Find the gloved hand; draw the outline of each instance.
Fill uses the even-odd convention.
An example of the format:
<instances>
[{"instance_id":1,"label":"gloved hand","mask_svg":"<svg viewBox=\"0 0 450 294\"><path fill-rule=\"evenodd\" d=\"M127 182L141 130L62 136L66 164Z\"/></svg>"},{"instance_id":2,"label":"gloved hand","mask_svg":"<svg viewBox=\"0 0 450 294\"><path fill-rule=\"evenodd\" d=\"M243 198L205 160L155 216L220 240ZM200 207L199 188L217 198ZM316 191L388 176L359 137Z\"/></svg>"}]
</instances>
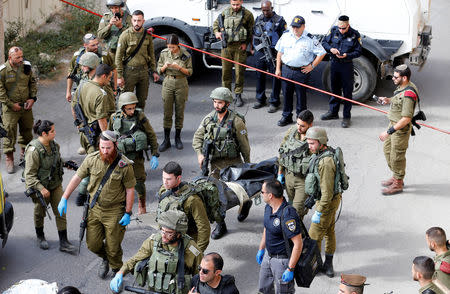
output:
<instances>
[{"instance_id":1,"label":"gloved hand","mask_svg":"<svg viewBox=\"0 0 450 294\"><path fill-rule=\"evenodd\" d=\"M260 249L262 250L258 250L256 257L256 260L259 265L261 265L261 263L262 263L265 251L265 249Z\"/></svg>"},{"instance_id":2,"label":"gloved hand","mask_svg":"<svg viewBox=\"0 0 450 294\"><path fill-rule=\"evenodd\" d=\"M320 222L320 220L322 213L318 211L315 211L315 212L311 219L312 223L314 223L319 224Z\"/></svg>"},{"instance_id":3,"label":"gloved hand","mask_svg":"<svg viewBox=\"0 0 450 294\"><path fill-rule=\"evenodd\" d=\"M58 211L61 217L62 216L64 215L62 214L67 214L67 199L66 199L63 197L62 197L58 205Z\"/></svg>"},{"instance_id":4,"label":"gloved hand","mask_svg":"<svg viewBox=\"0 0 450 294\"><path fill-rule=\"evenodd\" d=\"M119 224L123 226L127 226L130 222L130 215L126 213L125 213L119 222Z\"/></svg>"},{"instance_id":5,"label":"gloved hand","mask_svg":"<svg viewBox=\"0 0 450 294\"><path fill-rule=\"evenodd\" d=\"M159 163L158 158L156 156L152 156L151 160L150 161L150 166L152 170L156 169L158 167Z\"/></svg>"},{"instance_id":6,"label":"gloved hand","mask_svg":"<svg viewBox=\"0 0 450 294\"><path fill-rule=\"evenodd\" d=\"M286 269L282 275L282 281L284 282L288 282L292 281L294 276L294 272L292 270L292 272L287 269Z\"/></svg>"},{"instance_id":7,"label":"gloved hand","mask_svg":"<svg viewBox=\"0 0 450 294\"><path fill-rule=\"evenodd\" d=\"M123 281L123 274L119 273L117 273L113 279L112 279L110 283L110 287L113 292L118 293L120 288Z\"/></svg>"},{"instance_id":8,"label":"gloved hand","mask_svg":"<svg viewBox=\"0 0 450 294\"><path fill-rule=\"evenodd\" d=\"M281 184L284 184L284 174L278 174L277 179Z\"/></svg>"}]
</instances>

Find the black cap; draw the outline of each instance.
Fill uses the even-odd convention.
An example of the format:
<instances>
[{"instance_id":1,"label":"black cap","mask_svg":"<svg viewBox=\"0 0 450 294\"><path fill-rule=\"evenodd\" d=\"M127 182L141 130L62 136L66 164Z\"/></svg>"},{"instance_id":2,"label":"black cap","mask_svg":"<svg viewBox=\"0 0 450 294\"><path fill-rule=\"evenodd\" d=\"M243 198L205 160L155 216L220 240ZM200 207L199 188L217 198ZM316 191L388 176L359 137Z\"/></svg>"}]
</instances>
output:
<instances>
[{"instance_id":1,"label":"black cap","mask_svg":"<svg viewBox=\"0 0 450 294\"><path fill-rule=\"evenodd\" d=\"M340 21L346 21L344 22L349 21L349 17L346 15L342 15L337 19Z\"/></svg>"},{"instance_id":2,"label":"black cap","mask_svg":"<svg viewBox=\"0 0 450 294\"><path fill-rule=\"evenodd\" d=\"M294 17L291 23L291 26L294 27L300 27L305 24L305 20L302 16L298 15Z\"/></svg>"}]
</instances>

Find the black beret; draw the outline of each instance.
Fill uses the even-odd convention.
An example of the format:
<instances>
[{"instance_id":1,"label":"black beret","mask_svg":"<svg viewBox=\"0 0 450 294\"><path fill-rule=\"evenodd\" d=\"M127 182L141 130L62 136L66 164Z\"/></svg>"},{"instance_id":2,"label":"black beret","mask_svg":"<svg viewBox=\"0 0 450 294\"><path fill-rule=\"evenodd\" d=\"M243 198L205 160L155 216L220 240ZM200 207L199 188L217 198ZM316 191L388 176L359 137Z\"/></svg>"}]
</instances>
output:
<instances>
[{"instance_id":1,"label":"black beret","mask_svg":"<svg viewBox=\"0 0 450 294\"><path fill-rule=\"evenodd\" d=\"M349 17L346 15L342 15L337 19L340 21L349 21Z\"/></svg>"}]
</instances>

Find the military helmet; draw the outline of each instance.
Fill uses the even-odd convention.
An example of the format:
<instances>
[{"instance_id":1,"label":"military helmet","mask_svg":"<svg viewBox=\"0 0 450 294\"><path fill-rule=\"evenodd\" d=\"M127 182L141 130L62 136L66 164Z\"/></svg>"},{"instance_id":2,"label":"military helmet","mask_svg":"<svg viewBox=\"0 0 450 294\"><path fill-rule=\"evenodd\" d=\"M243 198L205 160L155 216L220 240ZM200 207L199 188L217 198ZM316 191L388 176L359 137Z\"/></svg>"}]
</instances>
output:
<instances>
[{"instance_id":1,"label":"military helmet","mask_svg":"<svg viewBox=\"0 0 450 294\"><path fill-rule=\"evenodd\" d=\"M228 88L224 87L218 87L211 92L210 97L212 99L222 100L229 103L232 103L233 99L231 91Z\"/></svg>"},{"instance_id":2,"label":"military helmet","mask_svg":"<svg viewBox=\"0 0 450 294\"><path fill-rule=\"evenodd\" d=\"M187 217L185 213L179 210L168 210L168 211L161 213L159 217L158 218L158 224L162 227L170 229L180 233L184 234L187 232L188 226L188 221Z\"/></svg>"},{"instance_id":3,"label":"military helmet","mask_svg":"<svg viewBox=\"0 0 450 294\"><path fill-rule=\"evenodd\" d=\"M95 69L100 63L100 58L95 53L91 52L85 52L81 57L79 63L82 66L86 66L92 69Z\"/></svg>"},{"instance_id":4,"label":"military helmet","mask_svg":"<svg viewBox=\"0 0 450 294\"><path fill-rule=\"evenodd\" d=\"M125 105L133 104L137 104L138 102L138 100L136 94L132 92L125 92L121 94L120 95L118 101L118 108L121 109Z\"/></svg>"},{"instance_id":5,"label":"military helmet","mask_svg":"<svg viewBox=\"0 0 450 294\"><path fill-rule=\"evenodd\" d=\"M327 133L326 133L325 129L317 127L312 127L307 130L306 135L305 135L307 139L311 139L318 140L321 144L325 145L328 141Z\"/></svg>"},{"instance_id":6,"label":"military helmet","mask_svg":"<svg viewBox=\"0 0 450 294\"><path fill-rule=\"evenodd\" d=\"M122 0L107 0L106 5L107 7L114 6L118 6L123 7L124 5L124 1Z\"/></svg>"}]
</instances>

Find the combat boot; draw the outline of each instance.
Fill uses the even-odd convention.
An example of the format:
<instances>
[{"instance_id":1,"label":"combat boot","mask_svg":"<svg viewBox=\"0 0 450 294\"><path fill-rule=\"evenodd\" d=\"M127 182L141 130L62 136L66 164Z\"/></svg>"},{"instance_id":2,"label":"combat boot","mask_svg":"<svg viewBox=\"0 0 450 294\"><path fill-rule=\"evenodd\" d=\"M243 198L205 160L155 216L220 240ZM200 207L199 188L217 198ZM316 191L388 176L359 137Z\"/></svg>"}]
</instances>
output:
<instances>
[{"instance_id":1,"label":"combat boot","mask_svg":"<svg viewBox=\"0 0 450 294\"><path fill-rule=\"evenodd\" d=\"M139 197L138 200L138 213L139 215L147 213L146 212L146 201L145 197Z\"/></svg>"},{"instance_id":2,"label":"combat boot","mask_svg":"<svg viewBox=\"0 0 450 294\"><path fill-rule=\"evenodd\" d=\"M214 230L211 235L211 238L217 240L215 239L219 239L227 233L227 227L225 221L218 223L217 224Z\"/></svg>"},{"instance_id":3,"label":"combat boot","mask_svg":"<svg viewBox=\"0 0 450 294\"><path fill-rule=\"evenodd\" d=\"M105 279L109 271L109 261L107 259L103 259L99 267L98 271L98 275L101 279Z\"/></svg>"},{"instance_id":4,"label":"combat boot","mask_svg":"<svg viewBox=\"0 0 450 294\"><path fill-rule=\"evenodd\" d=\"M14 156L13 152L10 152L5 154L5 161L6 169L8 174L13 174L14 172Z\"/></svg>"},{"instance_id":5,"label":"combat boot","mask_svg":"<svg viewBox=\"0 0 450 294\"><path fill-rule=\"evenodd\" d=\"M241 222L243 221L248 217L250 209L253 203L252 200L248 200L243 203L242 208L237 218L238 221Z\"/></svg>"},{"instance_id":6,"label":"combat boot","mask_svg":"<svg viewBox=\"0 0 450 294\"><path fill-rule=\"evenodd\" d=\"M234 102L237 108L238 107L242 107L244 104L244 102L240 93L236 94L235 93L235 97Z\"/></svg>"},{"instance_id":7,"label":"combat boot","mask_svg":"<svg viewBox=\"0 0 450 294\"><path fill-rule=\"evenodd\" d=\"M59 250L62 252L70 253L74 253L76 251L76 247L68 241L67 236L67 230L58 231L58 232L60 244Z\"/></svg>"},{"instance_id":8,"label":"combat boot","mask_svg":"<svg viewBox=\"0 0 450 294\"><path fill-rule=\"evenodd\" d=\"M86 201L88 197L86 194L80 193L79 193L75 201L77 206L83 206Z\"/></svg>"},{"instance_id":9,"label":"combat boot","mask_svg":"<svg viewBox=\"0 0 450 294\"><path fill-rule=\"evenodd\" d=\"M382 190L382 194L387 196L397 194L403 192L403 180L394 178L394 180L392 184L386 188Z\"/></svg>"},{"instance_id":10,"label":"combat boot","mask_svg":"<svg viewBox=\"0 0 450 294\"><path fill-rule=\"evenodd\" d=\"M38 245L41 249L45 250L49 249L49 245L45 238L44 231L43 232L44 228L43 227L37 228L39 227L35 227L35 229L37 237L37 243Z\"/></svg>"},{"instance_id":11,"label":"combat boot","mask_svg":"<svg viewBox=\"0 0 450 294\"><path fill-rule=\"evenodd\" d=\"M171 129L169 128L164 128L164 139L163 143L159 146L159 152L163 152L170 148L171 146L170 137L170 133Z\"/></svg>"},{"instance_id":12,"label":"combat boot","mask_svg":"<svg viewBox=\"0 0 450 294\"><path fill-rule=\"evenodd\" d=\"M175 145L176 149L181 150L183 149L183 144L181 140L181 129L176 129L175 138Z\"/></svg>"},{"instance_id":13,"label":"combat boot","mask_svg":"<svg viewBox=\"0 0 450 294\"><path fill-rule=\"evenodd\" d=\"M392 177L389 179L381 182L381 185L384 187L388 187L393 184L394 180L394 177ZM404 182L402 180L402 186L404 186Z\"/></svg>"},{"instance_id":14,"label":"combat boot","mask_svg":"<svg viewBox=\"0 0 450 294\"><path fill-rule=\"evenodd\" d=\"M325 261L322 267L322 272L324 272L328 277L333 278L334 276L334 271L332 262L333 260L333 255L327 254L325 256Z\"/></svg>"}]
</instances>

